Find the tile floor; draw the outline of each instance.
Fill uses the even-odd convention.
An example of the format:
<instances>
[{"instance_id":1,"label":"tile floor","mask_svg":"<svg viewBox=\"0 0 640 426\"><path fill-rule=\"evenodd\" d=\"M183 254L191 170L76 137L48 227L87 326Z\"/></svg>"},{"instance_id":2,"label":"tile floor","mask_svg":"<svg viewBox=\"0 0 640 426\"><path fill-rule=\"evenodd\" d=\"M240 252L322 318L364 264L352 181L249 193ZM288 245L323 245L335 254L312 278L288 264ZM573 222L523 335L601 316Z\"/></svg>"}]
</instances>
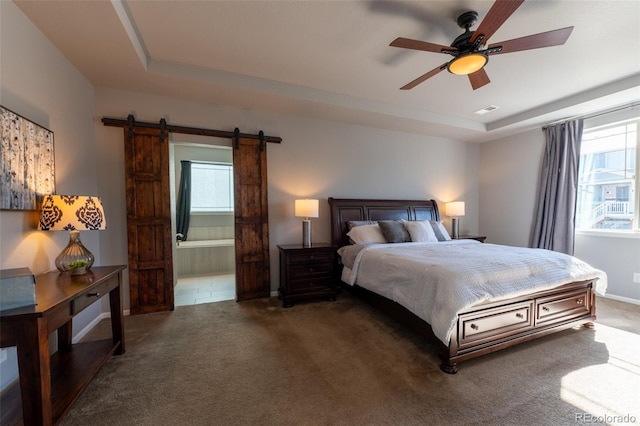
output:
<instances>
[{"instance_id":1,"label":"tile floor","mask_svg":"<svg viewBox=\"0 0 640 426\"><path fill-rule=\"evenodd\" d=\"M182 306L216 302L226 300L235 300L235 274L223 274L225 275L201 276L179 278L174 291L174 299L175 306Z\"/></svg>"}]
</instances>

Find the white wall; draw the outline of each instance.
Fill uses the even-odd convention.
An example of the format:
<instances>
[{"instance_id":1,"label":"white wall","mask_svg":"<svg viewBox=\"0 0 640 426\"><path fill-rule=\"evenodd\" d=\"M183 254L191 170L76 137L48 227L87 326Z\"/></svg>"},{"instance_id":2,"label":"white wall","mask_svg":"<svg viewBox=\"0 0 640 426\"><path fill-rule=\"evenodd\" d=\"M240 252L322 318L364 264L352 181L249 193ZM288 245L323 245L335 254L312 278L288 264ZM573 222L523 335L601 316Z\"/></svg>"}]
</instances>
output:
<instances>
[{"instance_id":1,"label":"white wall","mask_svg":"<svg viewBox=\"0 0 640 426\"><path fill-rule=\"evenodd\" d=\"M54 132L56 192L60 194L98 195L96 168L96 148L94 142L93 110L94 106L93 87L58 51L12 2L0 1L0 104ZM0 269L27 267L34 273L38 274L55 269L54 258L68 244L69 236L66 232L37 231L38 216L35 212L0 210ZM0 364L0 390L17 378L17 364L14 348L3 352L8 358ZM100 304L94 304L74 319L74 333L81 331L102 312ZM82 232L81 237L84 244L96 257L96 266L101 264L99 241L99 232L109 233L111 230ZM106 213L108 221L110 212L107 207Z\"/></svg>"},{"instance_id":2,"label":"white wall","mask_svg":"<svg viewBox=\"0 0 640 426\"><path fill-rule=\"evenodd\" d=\"M640 238L611 237L600 235L590 235L583 233L577 233L575 241L575 256L586 261L595 267L604 270L607 274L609 286L608 284L607 296L616 299L633 303L640 304L640 283L633 283L633 272L640 273Z\"/></svg>"},{"instance_id":3,"label":"white wall","mask_svg":"<svg viewBox=\"0 0 640 426\"><path fill-rule=\"evenodd\" d=\"M482 144L480 148L480 169L479 174L480 196L480 233L487 236L486 242L516 246L528 246L536 207L536 198L541 164L544 152L544 133L540 130L533 130L514 136Z\"/></svg>"},{"instance_id":4,"label":"white wall","mask_svg":"<svg viewBox=\"0 0 640 426\"><path fill-rule=\"evenodd\" d=\"M545 143L544 133L540 130L535 130L495 141L485 143L480 146L480 233L488 236L487 242L518 246L529 246L534 219L538 184ZM632 282L633 272L640 272L640 236L626 238L600 235L588 235L577 233L575 241L575 256L606 272L608 276L608 284L607 297L640 304L640 284Z\"/></svg>"},{"instance_id":5,"label":"white wall","mask_svg":"<svg viewBox=\"0 0 640 426\"><path fill-rule=\"evenodd\" d=\"M138 121L158 122L163 117L171 124L232 131L236 126L244 133L256 133L262 129L267 135L283 137L282 144L269 143L267 149L270 250L271 262L271 288L275 291L279 279L277 244L301 241L301 222L292 213L295 198L307 196L321 199L319 219L312 219L313 242L328 241L330 236L328 197L430 198L440 201L463 200L467 202L467 214L461 224L461 232L476 233L478 226L478 189L477 176L479 148L463 142L315 120L273 114L96 87L95 133L101 160L98 167L99 194L114 213L110 217L110 227L117 230L100 239L103 261L110 263L126 263L126 232L123 132L122 128L106 127L99 122L103 117L124 118L132 112Z\"/></svg>"}]
</instances>

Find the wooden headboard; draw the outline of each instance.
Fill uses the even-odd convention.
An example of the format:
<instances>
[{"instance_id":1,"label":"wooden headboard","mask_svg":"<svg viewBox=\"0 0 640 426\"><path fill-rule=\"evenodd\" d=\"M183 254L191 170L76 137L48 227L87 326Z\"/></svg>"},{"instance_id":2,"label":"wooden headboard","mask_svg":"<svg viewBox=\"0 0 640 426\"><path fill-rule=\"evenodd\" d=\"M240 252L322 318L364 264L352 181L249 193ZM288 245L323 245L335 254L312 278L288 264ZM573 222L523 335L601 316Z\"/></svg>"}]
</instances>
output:
<instances>
[{"instance_id":1,"label":"wooden headboard","mask_svg":"<svg viewBox=\"0 0 640 426\"><path fill-rule=\"evenodd\" d=\"M346 222L368 220L374 221L381 220L440 220L440 217L436 200L394 200L350 199L328 198L331 214L331 243L339 247L349 244L349 239L346 234L349 231Z\"/></svg>"}]
</instances>

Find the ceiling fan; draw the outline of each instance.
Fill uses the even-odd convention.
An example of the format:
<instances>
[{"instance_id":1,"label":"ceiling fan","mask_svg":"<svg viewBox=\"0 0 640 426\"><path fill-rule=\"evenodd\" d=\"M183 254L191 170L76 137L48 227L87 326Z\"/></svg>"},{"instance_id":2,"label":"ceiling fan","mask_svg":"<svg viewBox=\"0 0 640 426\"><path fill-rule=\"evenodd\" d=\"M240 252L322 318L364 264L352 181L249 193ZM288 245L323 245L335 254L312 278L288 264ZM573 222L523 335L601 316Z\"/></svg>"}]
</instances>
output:
<instances>
[{"instance_id":1,"label":"ceiling fan","mask_svg":"<svg viewBox=\"0 0 640 426\"><path fill-rule=\"evenodd\" d=\"M488 61L490 55L495 55L564 44L573 30L573 26L487 45L487 41L525 0L497 0L474 32L469 29L478 21L478 13L474 11L465 12L458 17L457 24L466 31L452 42L451 46L447 46L400 37L393 41L390 46L431 52L449 54L455 58L426 73L402 87L401 90L409 90L446 69L453 74L462 75L468 75L473 91L491 82L484 68Z\"/></svg>"}]
</instances>

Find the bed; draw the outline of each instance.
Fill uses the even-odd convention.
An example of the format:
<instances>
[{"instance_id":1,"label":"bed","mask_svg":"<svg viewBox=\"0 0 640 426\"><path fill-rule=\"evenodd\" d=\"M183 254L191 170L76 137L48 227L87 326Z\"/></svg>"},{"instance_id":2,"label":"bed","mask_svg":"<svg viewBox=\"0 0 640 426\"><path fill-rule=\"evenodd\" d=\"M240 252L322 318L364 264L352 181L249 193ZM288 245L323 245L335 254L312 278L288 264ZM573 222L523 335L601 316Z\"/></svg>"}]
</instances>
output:
<instances>
[{"instance_id":1,"label":"bed","mask_svg":"<svg viewBox=\"0 0 640 426\"><path fill-rule=\"evenodd\" d=\"M428 223L441 220L435 200L385 200L329 198L331 217L331 242L338 248L342 281L343 288L432 341L439 349L442 371L451 374L457 373L458 363L570 328L579 326L592 327L596 316L596 290L603 293L606 286L606 274L575 258L549 251L484 244L473 240L459 240L421 243L397 241L401 244L389 244L383 241L355 244L348 234L353 226L403 221ZM538 252L542 266L548 256L554 265L527 269L527 277L510 279L514 282L492 282L493 274L485 281L482 265L470 266L460 262L457 268L455 262L472 261L488 263L505 263L501 267L514 269L500 275L502 281L508 281L510 274L516 274L519 266L509 266L510 259L538 262ZM441 290L431 290L450 273L443 272L444 266L435 263L438 256L454 267L458 290L449 291L449 285L439 284L445 296L435 301L428 299ZM414 258L429 258L430 266L412 265L423 260ZM417 290L419 294L409 293L409 288ZM568 269L578 265L577 273ZM400 275L410 268L412 273ZM513 284L515 290L505 289ZM549 277L542 270L549 270ZM456 299L462 293L460 302Z\"/></svg>"}]
</instances>

